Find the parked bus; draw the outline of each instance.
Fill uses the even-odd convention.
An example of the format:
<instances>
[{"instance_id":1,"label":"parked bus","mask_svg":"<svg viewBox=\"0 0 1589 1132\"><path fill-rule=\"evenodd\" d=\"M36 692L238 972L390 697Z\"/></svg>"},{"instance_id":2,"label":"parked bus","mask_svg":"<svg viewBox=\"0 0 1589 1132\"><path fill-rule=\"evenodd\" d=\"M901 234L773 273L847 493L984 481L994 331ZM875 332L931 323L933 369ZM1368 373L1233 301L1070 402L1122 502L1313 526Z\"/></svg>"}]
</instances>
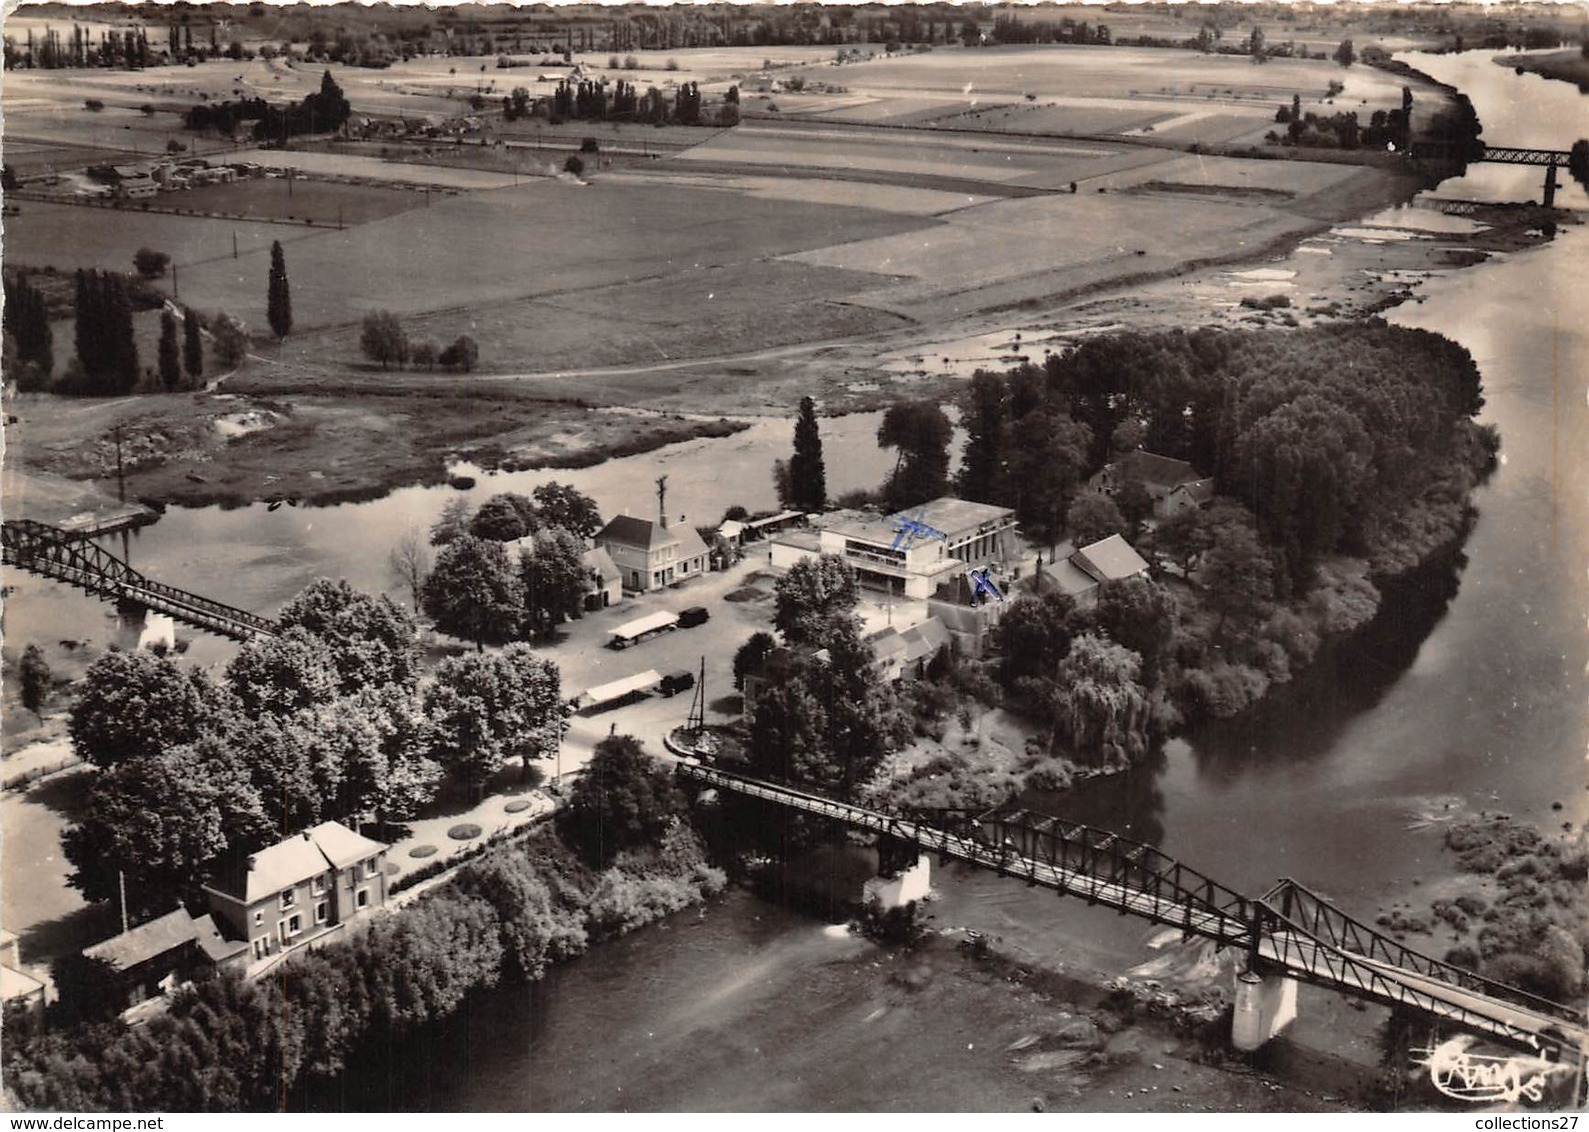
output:
<instances>
[{"instance_id":1,"label":"parked bus","mask_svg":"<svg viewBox=\"0 0 1589 1132\"><path fill-rule=\"evenodd\" d=\"M656 635L677 628L679 618L675 613L659 611L631 621L613 630L609 642L609 647L616 649L623 649Z\"/></svg>"}]
</instances>

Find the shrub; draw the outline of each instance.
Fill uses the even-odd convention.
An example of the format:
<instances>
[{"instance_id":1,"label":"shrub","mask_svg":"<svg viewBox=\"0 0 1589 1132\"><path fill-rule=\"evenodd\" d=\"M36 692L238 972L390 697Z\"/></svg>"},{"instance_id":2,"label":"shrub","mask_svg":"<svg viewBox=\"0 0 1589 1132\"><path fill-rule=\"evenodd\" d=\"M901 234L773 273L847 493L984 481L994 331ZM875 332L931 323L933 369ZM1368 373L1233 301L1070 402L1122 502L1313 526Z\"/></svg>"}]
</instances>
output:
<instances>
[{"instance_id":1,"label":"shrub","mask_svg":"<svg viewBox=\"0 0 1589 1132\"><path fill-rule=\"evenodd\" d=\"M564 171L577 177L582 176L585 170L585 164L578 154L570 154L563 164Z\"/></svg>"},{"instance_id":2,"label":"shrub","mask_svg":"<svg viewBox=\"0 0 1589 1132\"><path fill-rule=\"evenodd\" d=\"M134 266L140 276L147 280L164 276L170 261L170 256L166 253L153 250L142 246L134 253L133 260Z\"/></svg>"}]
</instances>

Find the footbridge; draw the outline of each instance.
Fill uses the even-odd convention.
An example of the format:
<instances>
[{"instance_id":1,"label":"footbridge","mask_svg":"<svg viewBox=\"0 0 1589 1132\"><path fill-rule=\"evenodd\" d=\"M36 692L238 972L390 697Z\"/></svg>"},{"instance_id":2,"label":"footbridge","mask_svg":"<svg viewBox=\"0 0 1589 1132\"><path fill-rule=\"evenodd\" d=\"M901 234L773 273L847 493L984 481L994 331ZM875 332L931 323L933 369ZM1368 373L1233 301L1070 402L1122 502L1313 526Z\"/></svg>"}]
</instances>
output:
<instances>
[{"instance_id":1,"label":"footbridge","mask_svg":"<svg viewBox=\"0 0 1589 1132\"><path fill-rule=\"evenodd\" d=\"M1248 1049L1278 1032L1295 1014L1295 981L1304 981L1389 1005L1412 1009L1467 1031L1578 1064L1589 1046L1589 1032L1579 1011L1416 952L1346 913L1293 880L1283 880L1257 899L1240 894L1152 847L1107 831L1025 811L975 814L965 810L900 814L877 811L688 760L678 763L677 775L685 781L758 799L876 833L895 848L957 860L1154 922L1243 951L1248 961L1237 996L1237 1028L1241 1028L1244 990L1257 1032Z\"/></svg>"},{"instance_id":2,"label":"footbridge","mask_svg":"<svg viewBox=\"0 0 1589 1132\"><path fill-rule=\"evenodd\" d=\"M1460 160L1467 163L1482 162L1543 167L1545 171L1543 202L1545 208L1554 207L1555 194L1559 186L1558 169L1569 168L1572 154L1568 151L1477 144L1476 153L1451 146L1421 143L1411 146L1411 154L1414 159L1447 160Z\"/></svg>"},{"instance_id":3,"label":"footbridge","mask_svg":"<svg viewBox=\"0 0 1589 1132\"><path fill-rule=\"evenodd\" d=\"M260 616L151 579L136 571L123 559L83 535L30 520L8 520L0 525L0 559L5 565L72 585L99 597L137 605L167 615L194 628L240 641L281 632L275 622Z\"/></svg>"}]
</instances>

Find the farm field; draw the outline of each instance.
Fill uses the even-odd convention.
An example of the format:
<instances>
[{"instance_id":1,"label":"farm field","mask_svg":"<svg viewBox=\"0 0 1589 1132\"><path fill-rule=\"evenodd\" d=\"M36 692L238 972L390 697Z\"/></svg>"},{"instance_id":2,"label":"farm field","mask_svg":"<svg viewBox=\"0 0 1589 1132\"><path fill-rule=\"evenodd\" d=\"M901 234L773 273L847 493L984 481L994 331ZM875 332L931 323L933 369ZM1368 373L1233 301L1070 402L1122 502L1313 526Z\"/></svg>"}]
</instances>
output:
<instances>
[{"instance_id":1,"label":"farm field","mask_svg":"<svg viewBox=\"0 0 1589 1132\"><path fill-rule=\"evenodd\" d=\"M931 216L987 202L997 197L891 184L869 184L865 182L701 172L690 170L671 172L664 167L633 172L619 171L603 173L601 179L604 184L670 184L699 192L732 191L767 199L847 207L873 208L902 215Z\"/></svg>"},{"instance_id":2,"label":"farm field","mask_svg":"<svg viewBox=\"0 0 1589 1132\"><path fill-rule=\"evenodd\" d=\"M436 200L417 223L408 213L342 231L317 230L320 236L288 250L296 323L302 329L353 321L378 308L406 315L438 310L459 311L448 338L466 331L472 307L673 275L685 269L736 263L917 228L924 220L878 210L765 199L742 193L704 193L680 186L539 179L521 186ZM266 265L263 250L237 264L229 261L182 272L182 285L254 325L263 325Z\"/></svg>"},{"instance_id":3,"label":"farm field","mask_svg":"<svg viewBox=\"0 0 1589 1132\"><path fill-rule=\"evenodd\" d=\"M832 69L832 73L809 73L812 78L839 82L860 94L879 88L916 92L962 92L968 83L978 96L1074 96L1116 98L1137 95L1219 96L1276 102L1297 93L1324 92L1330 79L1346 79L1347 73L1333 62L1276 58L1259 67L1245 57L1207 55L1176 49L1128 48L1101 49L1071 45L1005 46L993 49L936 49L931 53L880 58ZM1400 78L1355 67L1365 88L1375 88L1383 99L1399 98Z\"/></svg>"},{"instance_id":4,"label":"farm field","mask_svg":"<svg viewBox=\"0 0 1589 1132\"><path fill-rule=\"evenodd\" d=\"M413 162L393 161L358 151L349 153L300 150L280 150L248 149L237 152L236 160L250 161L272 169L295 169L311 174L334 177L351 177L369 181L424 185L459 190L495 189L513 185L515 181L513 174L486 170L464 169Z\"/></svg>"},{"instance_id":5,"label":"farm field","mask_svg":"<svg viewBox=\"0 0 1589 1132\"><path fill-rule=\"evenodd\" d=\"M8 218L5 228L5 260L7 265L52 266L68 271L85 266L130 271L133 253L143 246L166 252L184 272L179 282L186 287L186 268L222 261L235 265L267 252L272 241L281 240L285 246L322 236L326 230L240 220L179 216L138 210L24 201L19 215ZM241 260L232 260L234 235ZM204 292L196 286L194 300ZM180 193L168 199L184 199Z\"/></svg>"},{"instance_id":6,"label":"farm field","mask_svg":"<svg viewBox=\"0 0 1589 1132\"><path fill-rule=\"evenodd\" d=\"M920 282L873 292L861 300L897 305L961 293L1025 277L1128 259L1142 260L1139 270L1162 269L1179 259L1212 256L1236 250L1254 228L1272 229L1256 239L1267 240L1287 225L1287 219L1268 209L1207 200L1146 195L1131 198L1129 205L1094 193L1000 201L949 215L931 232L879 238L792 255L798 262L907 276Z\"/></svg>"},{"instance_id":7,"label":"farm field","mask_svg":"<svg viewBox=\"0 0 1589 1132\"><path fill-rule=\"evenodd\" d=\"M424 205L424 195L411 190L375 185L359 185L303 179L271 178L204 186L175 193L161 194L155 201L160 206L268 220L314 221L323 224L340 222L351 225L388 217Z\"/></svg>"},{"instance_id":8,"label":"farm field","mask_svg":"<svg viewBox=\"0 0 1589 1132\"><path fill-rule=\"evenodd\" d=\"M782 126L757 120L679 156L682 161L718 162L764 168L794 167L809 170L876 174L882 177L912 176L953 178L997 184L1038 176L1064 181L1081 179L1094 173L1099 160L1119 156L1120 151L1103 144L1063 144L1009 139L993 142L970 134L954 135L907 130L885 131L843 127Z\"/></svg>"}]
</instances>

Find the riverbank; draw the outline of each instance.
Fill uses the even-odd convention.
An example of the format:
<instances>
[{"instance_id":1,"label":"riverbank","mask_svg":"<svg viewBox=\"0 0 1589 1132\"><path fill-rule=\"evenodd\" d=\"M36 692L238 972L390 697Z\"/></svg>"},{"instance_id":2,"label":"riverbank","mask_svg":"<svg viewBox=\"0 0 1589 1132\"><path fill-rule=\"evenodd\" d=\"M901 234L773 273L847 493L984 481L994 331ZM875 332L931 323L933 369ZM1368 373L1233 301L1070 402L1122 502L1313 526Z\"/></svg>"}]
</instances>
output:
<instances>
[{"instance_id":1,"label":"riverbank","mask_svg":"<svg viewBox=\"0 0 1589 1132\"><path fill-rule=\"evenodd\" d=\"M1578 49L1546 53L1528 53L1497 55L1492 58L1494 63L1511 68L1520 73L1527 72L1537 74L1545 78L1570 83L1578 87L1580 93L1589 93L1589 57Z\"/></svg>"},{"instance_id":2,"label":"riverbank","mask_svg":"<svg viewBox=\"0 0 1589 1132\"><path fill-rule=\"evenodd\" d=\"M41 394L20 395L8 401L7 463L24 471L6 500L8 514L29 515L33 507L57 510L63 481L100 481L105 495L116 491L119 458L127 498L163 505L235 507L266 500L316 506L381 498L399 487L447 483L449 465L462 460L483 468L579 468L697 438L730 436L750 426L746 422L665 414L602 412L579 403L541 397L528 390L491 388L262 396L229 390L223 393L156 394L103 401L78 401ZM37 505L27 494L37 489Z\"/></svg>"},{"instance_id":3,"label":"riverbank","mask_svg":"<svg viewBox=\"0 0 1589 1132\"><path fill-rule=\"evenodd\" d=\"M1544 214L1528 208L1483 207L1470 224L1415 236L1332 224L1410 200L1419 187L1411 177L1365 167L1344 183L1323 217L1249 248L1236 241L1227 253L1143 275L1130 255L1092 273L1085 285L952 319L858 338L822 340L717 357L585 370L496 374L378 374L354 367L253 356L216 391L85 402L29 394L12 398L11 461L72 480L111 480L116 472L116 426L120 426L128 497L191 506L285 500L319 504L378 498L402 486L445 482L448 463L462 459L484 468L582 467L700 436L722 436L749 426L735 417L784 416L800 395L815 395L826 414L871 410L907 396L948 399L975 368L1005 368L1124 321L1139 329L1218 325L1299 325L1371 315L1410 298L1417 280L1541 243ZM1285 262L1291 277L1267 289L1247 275ZM1243 306L1240 298L1271 298L1271 291L1287 302ZM1407 221L1437 226L1438 213Z\"/></svg>"}]
</instances>

